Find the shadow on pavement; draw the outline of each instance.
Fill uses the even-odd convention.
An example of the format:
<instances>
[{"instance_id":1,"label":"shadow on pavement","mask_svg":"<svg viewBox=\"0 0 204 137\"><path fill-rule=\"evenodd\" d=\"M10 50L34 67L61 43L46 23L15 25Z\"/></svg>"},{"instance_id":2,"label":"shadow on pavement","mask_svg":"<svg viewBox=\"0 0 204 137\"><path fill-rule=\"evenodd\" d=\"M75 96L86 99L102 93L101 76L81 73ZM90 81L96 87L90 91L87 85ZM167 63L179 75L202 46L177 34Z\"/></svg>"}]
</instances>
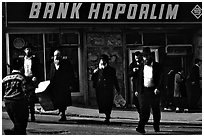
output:
<instances>
[{"instance_id":1,"label":"shadow on pavement","mask_svg":"<svg viewBox=\"0 0 204 137\"><path fill-rule=\"evenodd\" d=\"M104 121L95 120L89 119L76 119L74 120L58 121L54 121L40 120L36 120L35 124L36 123L40 123L51 124L79 124L94 125L116 125L116 126L120 125L124 125L124 122L119 122L119 121L117 122L113 121L115 122L111 122L108 124L104 123ZM137 123L132 123L135 124ZM129 122L128 124L130 124Z\"/></svg>"}]
</instances>

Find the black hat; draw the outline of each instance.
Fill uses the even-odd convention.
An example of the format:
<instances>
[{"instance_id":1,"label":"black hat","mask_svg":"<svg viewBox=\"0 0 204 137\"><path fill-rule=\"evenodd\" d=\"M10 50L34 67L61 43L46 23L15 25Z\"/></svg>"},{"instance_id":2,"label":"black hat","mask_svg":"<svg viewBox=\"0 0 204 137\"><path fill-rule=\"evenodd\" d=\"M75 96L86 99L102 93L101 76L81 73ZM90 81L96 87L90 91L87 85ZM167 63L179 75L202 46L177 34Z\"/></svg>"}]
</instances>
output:
<instances>
[{"instance_id":1,"label":"black hat","mask_svg":"<svg viewBox=\"0 0 204 137\"><path fill-rule=\"evenodd\" d=\"M195 64L196 64L202 61L201 59L197 58L195 60Z\"/></svg>"},{"instance_id":2,"label":"black hat","mask_svg":"<svg viewBox=\"0 0 204 137\"><path fill-rule=\"evenodd\" d=\"M142 52L143 56L148 55L152 54L151 53L150 48L148 47L144 47L143 50L143 54Z\"/></svg>"},{"instance_id":3,"label":"black hat","mask_svg":"<svg viewBox=\"0 0 204 137\"><path fill-rule=\"evenodd\" d=\"M134 54L135 56L139 56L141 53L138 51L137 50Z\"/></svg>"},{"instance_id":4,"label":"black hat","mask_svg":"<svg viewBox=\"0 0 204 137\"><path fill-rule=\"evenodd\" d=\"M21 49L26 50L24 49L28 48L32 49L33 47L30 45L32 44L28 44L26 45Z\"/></svg>"},{"instance_id":5,"label":"black hat","mask_svg":"<svg viewBox=\"0 0 204 137\"><path fill-rule=\"evenodd\" d=\"M103 54L100 56L100 60L101 59L107 62L109 61L109 56L105 54Z\"/></svg>"}]
</instances>

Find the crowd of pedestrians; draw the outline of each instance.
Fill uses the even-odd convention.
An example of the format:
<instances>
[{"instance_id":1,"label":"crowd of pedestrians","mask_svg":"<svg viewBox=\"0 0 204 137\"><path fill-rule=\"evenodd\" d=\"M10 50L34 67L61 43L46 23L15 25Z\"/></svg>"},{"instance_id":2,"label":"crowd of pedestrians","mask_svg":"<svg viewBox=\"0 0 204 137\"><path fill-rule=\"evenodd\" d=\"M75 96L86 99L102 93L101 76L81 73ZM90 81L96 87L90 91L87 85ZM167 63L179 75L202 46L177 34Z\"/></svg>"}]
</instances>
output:
<instances>
[{"instance_id":1,"label":"crowd of pedestrians","mask_svg":"<svg viewBox=\"0 0 204 137\"><path fill-rule=\"evenodd\" d=\"M34 91L39 82L38 77L39 76L36 57L31 53L33 47L27 46L23 48L25 55L22 62L18 59L14 59L11 68L13 72L4 78L2 84L3 96L7 112L14 125L13 129L4 130L5 134L13 134L17 135L26 134L26 129L30 110L31 116L31 122L35 121L34 109L37 99ZM142 134L146 133L145 126L149 119L152 110L153 118L153 127L155 132L159 132L160 130L161 109L160 105L161 101L161 94L163 91L163 84L162 65L155 61L154 57L149 47L144 47L142 52L135 52L133 56L133 62L129 65L128 72L128 76L132 78L133 92L134 96L133 101L139 113L139 122L136 131ZM166 85L167 90L166 99L167 97L165 109L174 108L176 112L184 111L188 111L188 108L194 108L201 94L199 68L201 61L200 59L196 59L191 73L188 78L184 76L184 72L182 68L175 70L170 70L168 73L168 81ZM60 49L56 49L53 54L54 58L50 68L50 83L46 91L49 95L55 109L59 110L61 117L58 121L66 121L66 117L65 112L68 106L72 105L71 93L73 89L74 85L73 81L74 77L74 70L71 63L69 61L62 58L62 53ZM97 66L92 75L93 86L95 89L99 113L104 113L106 116L104 123L109 124L110 122L111 114L115 92L115 88L118 95L121 92L116 74L116 69L109 65L109 59L108 55L102 54L99 60L98 66ZM192 94L195 100L193 105L184 105L183 100L187 98L186 85L188 81L193 89L197 92Z\"/></svg>"}]
</instances>

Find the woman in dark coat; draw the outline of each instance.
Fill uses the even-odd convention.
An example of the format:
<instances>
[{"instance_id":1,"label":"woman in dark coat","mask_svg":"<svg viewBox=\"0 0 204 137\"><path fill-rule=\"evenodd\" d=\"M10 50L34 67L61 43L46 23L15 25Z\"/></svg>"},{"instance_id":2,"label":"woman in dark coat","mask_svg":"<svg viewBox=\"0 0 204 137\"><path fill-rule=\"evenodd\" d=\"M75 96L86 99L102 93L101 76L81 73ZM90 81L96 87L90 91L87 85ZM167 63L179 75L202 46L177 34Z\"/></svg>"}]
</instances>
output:
<instances>
[{"instance_id":1,"label":"woman in dark coat","mask_svg":"<svg viewBox=\"0 0 204 137\"><path fill-rule=\"evenodd\" d=\"M62 59L61 53L59 50L55 50L54 55L54 61L51 65L50 76L50 82L49 91L55 108L58 109L61 114L61 118L60 121L64 121L66 120L65 111L67 107L72 105L71 94L71 90L73 89L74 73L71 63L69 61L65 60Z\"/></svg>"},{"instance_id":2,"label":"woman in dark coat","mask_svg":"<svg viewBox=\"0 0 204 137\"><path fill-rule=\"evenodd\" d=\"M119 86L118 81L116 75L116 70L110 66L109 65L109 60L108 56L103 54L100 59L99 66L98 68L94 70L94 72L92 76L93 84L93 86L96 90L96 97L98 105L99 111L99 113L105 113L106 117L105 123L109 123L110 115L112 110L114 95L114 86L117 91L119 94Z\"/></svg>"}]
</instances>

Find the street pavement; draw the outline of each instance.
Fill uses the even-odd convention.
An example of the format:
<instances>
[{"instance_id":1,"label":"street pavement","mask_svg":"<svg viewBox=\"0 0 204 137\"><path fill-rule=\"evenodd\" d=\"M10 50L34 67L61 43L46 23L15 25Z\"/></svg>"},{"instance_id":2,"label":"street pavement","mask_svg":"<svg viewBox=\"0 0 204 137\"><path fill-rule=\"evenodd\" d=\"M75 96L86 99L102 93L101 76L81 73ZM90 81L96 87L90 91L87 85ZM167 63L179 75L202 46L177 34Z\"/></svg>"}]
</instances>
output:
<instances>
[{"instance_id":1,"label":"street pavement","mask_svg":"<svg viewBox=\"0 0 204 137\"><path fill-rule=\"evenodd\" d=\"M190 113L185 113L167 112L162 112L161 117L161 124L185 124L192 124L201 125L202 123L202 113L194 113L196 112ZM67 108L66 113L67 116L81 117L88 118L105 118L105 116L104 114L100 114L98 113L98 109L95 107L90 108L82 106L71 106ZM111 114L111 120L117 121L117 120L129 122L134 122L139 120L139 115L136 110L137 109L116 108L114 108ZM44 115L59 115L59 114L58 110L52 111L44 111L40 105L41 104L36 104L35 111L36 109L36 113ZM153 117L151 114L149 122L151 122L153 121Z\"/></svg>"},{"instance_id":2,"label":"street pavement","mask_svg":"<svg viewBox=\"0 0 204 137\"><path fill-rule=\"evenodd\" d=\"M58 111L44 111L40 105L41 104L36 104L35 108L36 114L36 122L30 122L30 117L27 129L28 135L49 134L55 134L78 135L98 135L102 134L113 135L130 135L139 134L134 130L139 120L139 115L135 109L125 108L113 108L110 121L111 121L110 127L103 124L103 121L105 117L104 113L99 115L97 107L78 106L74 105L69 107L66 111L67 118L68 120L64 122L60 122L58 121L60 117ZM160 135L185 135L183 134L190 135L198 135L202 134L202 113L184 113L166 112L162 112L161 119L161 128L162 132L158 133L154 132L152 125L153 119L152 114L146 127L147 133L149 135L159 134ZM2 120L2 130L7 129L12 127L12 123L9 118L3 105Z\"/></svg>"}]
</instances>

